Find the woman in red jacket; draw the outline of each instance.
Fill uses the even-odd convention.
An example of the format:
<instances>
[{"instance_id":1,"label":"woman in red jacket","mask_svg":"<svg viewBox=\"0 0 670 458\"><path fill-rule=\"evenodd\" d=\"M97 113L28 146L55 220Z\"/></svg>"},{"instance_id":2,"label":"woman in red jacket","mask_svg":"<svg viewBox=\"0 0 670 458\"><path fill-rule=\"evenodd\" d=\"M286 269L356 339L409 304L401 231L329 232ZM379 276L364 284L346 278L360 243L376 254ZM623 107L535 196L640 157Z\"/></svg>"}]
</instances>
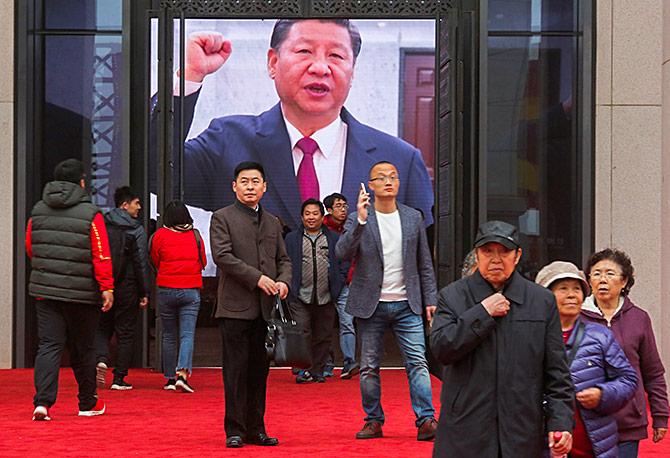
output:
<instances>
[{"instance_id":1,"label":"woman in red jacket","mask_svg":"<svg viewBox=\"0 0 670 458\"><path fill-rule=\"evenodd\" d=\"M194 391L188 382L192 369L192 359L195 329L200 303L200 289L202 285L202 270L206 265L206 257L202 240L197 230L193 228L193 221L186 206L180 201L171 201L166 207L163 216L163 227L157 230L152 238L150 252L152 261L157 270L156 282L158 287L157 300L163 329L162 342L162 355L164 374L167 380L164 390L179 390L189 393ZM177 354L177 333L179 337L179 350Z\"/></svg>"}]
</instances>

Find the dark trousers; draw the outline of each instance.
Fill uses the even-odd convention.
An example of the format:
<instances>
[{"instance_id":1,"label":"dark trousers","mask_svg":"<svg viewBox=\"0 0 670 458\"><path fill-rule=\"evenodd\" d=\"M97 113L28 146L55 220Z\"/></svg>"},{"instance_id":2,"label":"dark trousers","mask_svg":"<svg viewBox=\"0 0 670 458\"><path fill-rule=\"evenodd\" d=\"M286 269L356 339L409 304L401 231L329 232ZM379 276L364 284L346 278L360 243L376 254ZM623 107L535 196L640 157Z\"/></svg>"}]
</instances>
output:
<instances>
[{"instance_id":1,"label":"dark trousers","mask_svg":"<svg viewBox=\"0 0 670 458\"><path fill-rule=\"evenodd\" d=\"M336 311L333 303L329 303L324 305L308 305L299 300L290 304L290 308L293 319L306 330L311 337L312 367L308 370L314 375L322 376L324 368L328 358L331 347L332 335Z\"/></svg>"},{"instance_id":2,"label":"dark trousers","mask_svg":"<svg viewBox=\"0 0 670 458\"><path fill-rule=\"evenodd\" d=\"M39 342L34 369L34 381L36 392L33 405L51 407L56 401L58 386L58 379L62 353L66 344L70 354L71 366L79 388L78 397L80 410L91 410L97 402L94 342L94 338L99 319L100 310L97 304L80 304L50 300L37 300L36 305Z\"/></svg>"},{"instance_id":3,"label":"dark trousers","mask_svg":"<svg viewBox=\"0 0 670 458\"><path fill-rule=\"evenodd\" d=\"M267 323L260 317L253 320L247 320L223 318L219 320L219 327L221 332L223 344L223 377L225 397L225 410L224 427L227 437L234 436L249 437L265 432L264 419L267 381L269 366L265 348L265 339L267 332Z\"/></svg>"},{"instance_id":4,"label":"dark trousers","mask_svg":"<svg viewBox=\"0 0 670 458\"><path fill-rule=\"evenodd\" d=\"M111 365L109 357L109 342L113 334L116 333L117 341L117 355L114 373L115 378L123 378L127 376L129 367L132 362L134 350L134 341L139 313L139 295L134 284L129 286L122 286L116 289L114 294L115 298L113 307L107 312L101 314L100 321L97 330L95 340L96 362L103 362L109 366Z\"/></svg>"}]
</instances>

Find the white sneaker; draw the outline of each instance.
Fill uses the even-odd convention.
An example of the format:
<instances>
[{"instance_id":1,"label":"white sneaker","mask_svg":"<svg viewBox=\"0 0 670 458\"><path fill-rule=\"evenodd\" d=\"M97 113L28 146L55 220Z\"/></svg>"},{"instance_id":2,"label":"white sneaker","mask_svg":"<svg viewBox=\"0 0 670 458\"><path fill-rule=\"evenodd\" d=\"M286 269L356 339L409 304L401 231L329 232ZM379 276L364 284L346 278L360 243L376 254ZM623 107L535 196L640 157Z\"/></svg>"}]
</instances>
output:
<instances>
[{"instance_id":1,"label":"white sneaker","mask_svg":"<svg viewBox=\"0 0 670 458\"><path fill-rule=\"evenodd\" d=\"M84 411L79 411L78 415L80 416L84 416L89 417L102 415L105 413L106 407L105 403L102 401L98 399L95 406L90 410Z\"/></svg>"},{"instance_id":2,"label":"white sneaker","mask_svg":"<svg viewBox=\"0 0 670 458\"><path fill-rule=\"evenodd\" d=\"M104 388L106 384L106 374L108 367L104 362L98 362L96 366L96 383L99 389L100 388Z\"/></svg>"},{"instance_id":3,"label":"white sneaker","mask_svg":"<svg viewBox=\"0 0 670 458\"><path fill-rule=\"evenodd\" d=\"M43 406L37 406L34 410L32 420L35 421L50 421L51 419L48 414L48 410L47 407Z\"/></svg>"}]
</instances>

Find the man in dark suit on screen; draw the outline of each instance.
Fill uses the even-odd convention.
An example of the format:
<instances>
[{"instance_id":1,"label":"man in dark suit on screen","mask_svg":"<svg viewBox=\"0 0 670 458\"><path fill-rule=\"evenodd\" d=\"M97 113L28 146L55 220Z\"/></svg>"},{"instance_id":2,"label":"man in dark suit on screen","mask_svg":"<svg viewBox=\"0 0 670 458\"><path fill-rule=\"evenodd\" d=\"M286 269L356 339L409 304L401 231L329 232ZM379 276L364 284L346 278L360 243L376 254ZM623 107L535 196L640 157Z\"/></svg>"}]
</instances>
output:
<instances>
[{"instance_id":1,"label":"man in dark suit on screen","mask_svg":"<svg viewBox=\"0 0 670 458\"><path fill-rule=\"evenodd\" d=\"M424 212L426 226L432 224L433 189L420 151L402 140L360 123L343 107L353 81L355 63L361 47L361 39L357 28L346 19L302 20L281 19L275 24L268 53L268 73L274 82L280 102L261 115L235 115L214 119L206 130L196 137L185 142L184 172L185 182L185 200L191 205L212 211L234 202L234 196L223 177L231 176L235 165L241 161L251 160L262 164L266 171L269 185L264 200L264 206L293 229L299 227L301 202L309 198L320 200L334 192L342 193L352 202L357 198L359 183L367 181L367 172L373 164L385 160L395 164L402 183L398 196L399 201ZM190 35L186 49L184 114L185 133L189 131L202 82L206 76L217 71L232 54L232 44L217 32L199 32ZM177 105L174 113L181 113L181 108ZM175 138L175 144L185 139Z\"/></svg>"}]
</instances>

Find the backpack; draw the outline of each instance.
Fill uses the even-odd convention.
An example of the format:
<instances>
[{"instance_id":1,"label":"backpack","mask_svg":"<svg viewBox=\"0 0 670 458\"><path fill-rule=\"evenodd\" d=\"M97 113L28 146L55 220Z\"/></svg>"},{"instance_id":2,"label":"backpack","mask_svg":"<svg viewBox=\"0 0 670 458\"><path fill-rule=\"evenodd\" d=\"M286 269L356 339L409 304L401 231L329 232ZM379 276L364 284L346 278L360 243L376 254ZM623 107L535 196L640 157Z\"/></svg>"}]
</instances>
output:
<instances>
[{"instance_id":1,"label":"backpack","mask_svg":"<svg viewBox=\"0 0 670 458\"><path fill-rule=\"evenodd\" d=\"M124 228L115 224L107 222L106 226L107 230L112 261L114 282L116 287L122 282L126 274L128 264L132 262L133 251L135 244L135 240L133 236L127 233Z\"/></svg>"}]
</instances>

